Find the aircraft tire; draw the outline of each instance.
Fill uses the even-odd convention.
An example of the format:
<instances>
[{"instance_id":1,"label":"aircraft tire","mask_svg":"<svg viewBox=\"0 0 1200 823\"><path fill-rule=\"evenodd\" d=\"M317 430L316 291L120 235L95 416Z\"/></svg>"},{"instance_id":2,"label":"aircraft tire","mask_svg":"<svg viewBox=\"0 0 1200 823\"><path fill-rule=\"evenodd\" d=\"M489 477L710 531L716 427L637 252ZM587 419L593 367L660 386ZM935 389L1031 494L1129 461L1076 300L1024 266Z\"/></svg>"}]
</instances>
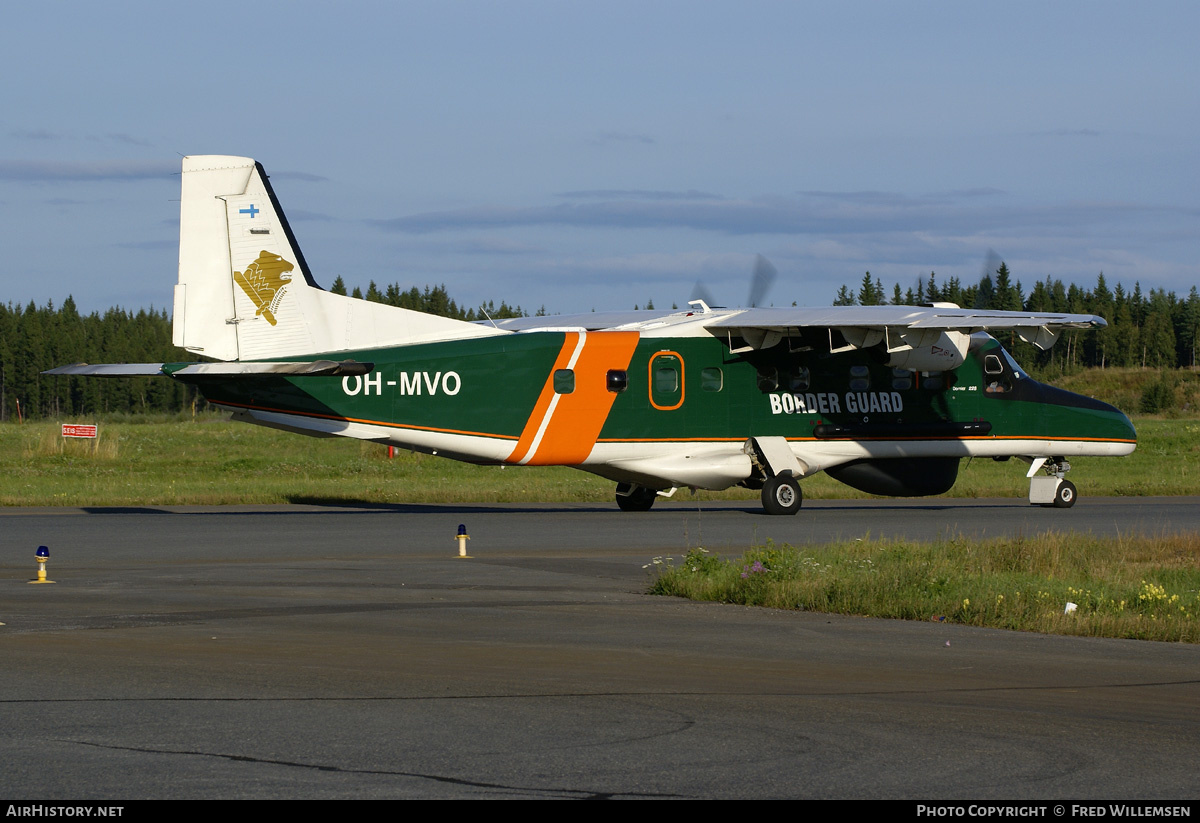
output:
<instances>
[{"instance_id":1,"label":"aircraft tire","mask_svg":"<svg viewBox=\"0 0 1200 823\"><path fill-rule=\"evenodd\" d=\"M761 493L763 507L768 515L794 515L800 510L802 503L802 492L798 482L789 474L774 476L766 480Z\"/></svg>"},{"instance_id":2,"label":"aircraft tire","mask_svg":"<svg viewBox=\"0 0 1200 823\"><path fill-rule=\"evenodd\" d=\"M1058 508L1069 508L1074 505L1078 497L1075 485L1069 481L1064 480L1059 486L1055 494L1055 498L1052 506Z\"/></svg>"},{"instance_id":3,"label":"aircraft tire","mask_svg":"<svg viewBox=\"0 0 1200 823\"><path fill-rule=\"evenodd\" d=\"M619 508L623 511L644 512L651 509L657 497L656 490L643 487L636 487L630 494L626 495L617 494L615 498Z\"/></svg>"}]
</instances>

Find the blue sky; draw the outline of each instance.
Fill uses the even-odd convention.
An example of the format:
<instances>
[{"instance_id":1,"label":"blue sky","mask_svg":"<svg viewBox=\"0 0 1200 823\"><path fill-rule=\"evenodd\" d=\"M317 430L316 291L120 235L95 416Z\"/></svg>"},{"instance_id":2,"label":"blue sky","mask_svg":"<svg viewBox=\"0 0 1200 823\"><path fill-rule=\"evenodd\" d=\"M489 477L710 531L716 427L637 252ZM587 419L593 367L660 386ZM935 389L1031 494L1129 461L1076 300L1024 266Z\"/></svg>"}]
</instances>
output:
<instances>
[{"instance_id":1,"label":"blue sky","mask_svg":"<svg viewBox=\"0 0 1200 823\"><path fill-rule=\"evenodd\" d=\"M721 303L744 303L756 252L770 258L780 275L770 299L777 305L823 305L866 272L907 287L923 274L975 280L993 248L1026 287L1047 276L1090 286L1102 270L1110 282L1186 293L1200 278L1200 210L1196 143L1200 114L1199 6L1193 3L531 3L25 3L6 10L0 57L5 82L0 117L1 301L57 304L70 293L83 310L169 305L177 264L179 155L244 154L264 163L318 282L440 284L468 306L490 298L557 312L685 303L699 278Z\"/></svg>"}]
</instances>

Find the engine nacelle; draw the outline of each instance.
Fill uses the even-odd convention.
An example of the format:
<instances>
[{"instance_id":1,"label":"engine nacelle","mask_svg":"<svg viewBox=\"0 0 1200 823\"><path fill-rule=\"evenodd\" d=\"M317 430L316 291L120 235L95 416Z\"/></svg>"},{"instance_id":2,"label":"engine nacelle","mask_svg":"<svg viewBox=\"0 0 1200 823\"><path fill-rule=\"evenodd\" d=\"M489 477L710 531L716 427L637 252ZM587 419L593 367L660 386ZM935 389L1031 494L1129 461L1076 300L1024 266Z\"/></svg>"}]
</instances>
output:
<instances>
[{"instance_id":1,"label":"engine nacelle","mask_svg":"<svg viewBox=\"0 0 1200 823\"><path fill-rule=\"evenodd\" d=\"M836 480L861 491L882 496L911 497L935 495L948 491L956 480L959 467L959 457L931 457L915 459L893 459L859 460L825 469L826 473Z\"/></svg>"},{"instance_id":2,"label":"engine nacelle","mask_svg":"<svg viewBox=\"0 0 1200 823\"><path fill-rule=\"evenodd\" d=\"M921 372L932 371L951 371L964 363L970 341L969 335L956 331L922 330L906 330L894 336L889 332L886 342L887 364L891 367Z\"/></svg>"},{"instance_id":3,"label":"engine nacelle","mask_svg":"<svg viewBox=\"0 0 1200 823\"><path fill-rule=\"evenodd\" d=\"M831 348L831 353L853 349L868 349L881 355L883 362L892 367L914 371L951 371L964 363L971 339L969 335L959 331L931 329L855 328L839 328L848 346L841 348Z\"/></svg>"}]
</instances>

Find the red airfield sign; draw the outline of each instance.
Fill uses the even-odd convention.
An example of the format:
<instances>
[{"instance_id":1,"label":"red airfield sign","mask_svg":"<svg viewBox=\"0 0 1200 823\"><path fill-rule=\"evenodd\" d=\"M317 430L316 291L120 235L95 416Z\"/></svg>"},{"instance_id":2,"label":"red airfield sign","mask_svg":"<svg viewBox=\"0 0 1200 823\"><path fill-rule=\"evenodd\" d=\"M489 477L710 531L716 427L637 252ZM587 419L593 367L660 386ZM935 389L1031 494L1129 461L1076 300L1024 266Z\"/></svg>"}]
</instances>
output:
<instances>
[{"instance_id":1,"label":"red airfield sign","mask_svg":"<svg viewBox=\"0 0 1200 823\"><path fill-rule=\"evenodd\" d=\"M62 424L62 437L89 438L96 438L98 435L98 427L95 425L71 424Z\"/></svg>"}]
</instances>

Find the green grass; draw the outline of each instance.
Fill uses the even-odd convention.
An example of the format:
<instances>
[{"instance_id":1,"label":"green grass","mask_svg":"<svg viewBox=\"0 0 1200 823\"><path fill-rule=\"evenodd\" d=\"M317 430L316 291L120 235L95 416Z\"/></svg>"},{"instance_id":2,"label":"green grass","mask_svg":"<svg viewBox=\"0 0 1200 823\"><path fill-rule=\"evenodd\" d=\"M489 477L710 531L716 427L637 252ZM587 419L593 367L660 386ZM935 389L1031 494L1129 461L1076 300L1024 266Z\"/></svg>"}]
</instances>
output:
<instances>
[{"instance_id":1,"label":"green grass","mask_svg":"<svg viewBox=\"0 0 1200 823\"><path fill-rule=\"evenodd\" d=\"M565 468L476 466L405 452L388 461L384 446L351 440L309 438L203 415L197 418L127 418L100 423L100 439L95 443L62 439L58 423L0 424L0 506L66 505L83 506L316 502L611 502L614 484L585 473ZM1070 476L1084 495L1200 495L1200 419L1138 418L1139 448L1126 458L1078 458ZM1029 493L1022 461L964 460L951 497L1021 497ZM809 500L868 497L820 473L803 481L803 492ZM725 492L679 492L677 500L756 499L758 493L736 488Z\"/></svg>"},{"instance_id":2,"label":"green grass","mask_svg":"<svg viewBox=\"0 0 1200 823\"><path fill-rule=\"evenodd\" d=\"M1130 415L1146 412L1146 397L1158 383L1166 383L1166 401L1160 410L1163 415L1175 417L1195 416L1200 406L1200 372L1194 369L1169 369L1111 368L1107 369L1087 369L1060 376L1048 382L1066 390L1096 398L1113 405Z\"/></svg>"},{"instance_id":3,"label":"green grass","mask_svg":"<svg viewBox=\"0 0 1200 823\"><path fill-rule=\"evenodd\" d=\"M657 558L648 567L654 576L651 593L727 603L885 618L944 622L1032 632L1200 643L1200 534L1104 539L1089 535L1049 533L1040 535L979 541L951 538L930 542L863 540L821 546L819 550L771 545L751 549L738 559L726 560L697 548L680 558ZM1078 606L1072 613L1064 613L1068 601Z\"/></svg>"}]
</instances>

